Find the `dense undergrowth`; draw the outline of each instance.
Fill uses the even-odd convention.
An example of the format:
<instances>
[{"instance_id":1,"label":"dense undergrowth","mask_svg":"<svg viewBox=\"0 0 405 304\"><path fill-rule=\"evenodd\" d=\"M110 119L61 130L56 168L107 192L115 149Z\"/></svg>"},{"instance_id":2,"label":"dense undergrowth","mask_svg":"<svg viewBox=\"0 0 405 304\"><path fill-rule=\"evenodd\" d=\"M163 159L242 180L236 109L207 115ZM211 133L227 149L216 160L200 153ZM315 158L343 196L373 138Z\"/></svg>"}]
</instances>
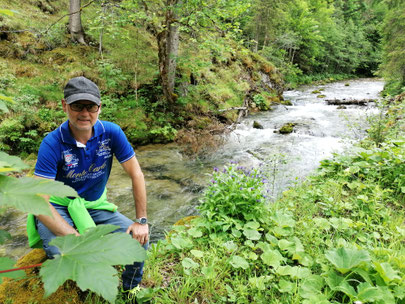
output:
<instances>
[{"instance_id":1,"label":"dense undergrowth","mask_svg":"<svg viewBox=\"0 0 405 304\"><path fill-rule=\"evenodd\" d=\"M214 170L211 182L201 199L200 216L187 220L181 226L175 226L166 239L152 246L147 263L144 280L145 289L136 292L139 300L152 299L152 303L378 303L405 303L405 127L403 121L405 110L404 100L390 103L383 110L384 115L376 116L369 130L369 137L345 155L336 155L333 159L323 161L318 171L303 184L284 192L282 197L275 202L270 202L265 195L269 186L266 176L269 170L264 166L249 169L233 164Z\"/></svg>"}]
</instances>

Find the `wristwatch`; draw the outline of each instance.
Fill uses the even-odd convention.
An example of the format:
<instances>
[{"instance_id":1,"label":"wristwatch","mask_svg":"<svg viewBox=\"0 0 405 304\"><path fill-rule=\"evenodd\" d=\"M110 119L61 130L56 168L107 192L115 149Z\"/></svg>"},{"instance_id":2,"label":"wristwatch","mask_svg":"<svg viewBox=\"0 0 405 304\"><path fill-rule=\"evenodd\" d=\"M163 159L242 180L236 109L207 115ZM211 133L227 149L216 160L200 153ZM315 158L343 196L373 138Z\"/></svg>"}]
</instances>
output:
<instances>
[{"instance_id":1,"label":"wristwatch","mask_svg":"<svg viewBox=\"0 0 405 304\"><path fill-rule=\"evenodd\" d=\"M137 223L139 223L143 225L148 223L146 222L148 222L146 217L140 217L142 218L138 218L134 221Z\"/></svg>"}]
</instances>

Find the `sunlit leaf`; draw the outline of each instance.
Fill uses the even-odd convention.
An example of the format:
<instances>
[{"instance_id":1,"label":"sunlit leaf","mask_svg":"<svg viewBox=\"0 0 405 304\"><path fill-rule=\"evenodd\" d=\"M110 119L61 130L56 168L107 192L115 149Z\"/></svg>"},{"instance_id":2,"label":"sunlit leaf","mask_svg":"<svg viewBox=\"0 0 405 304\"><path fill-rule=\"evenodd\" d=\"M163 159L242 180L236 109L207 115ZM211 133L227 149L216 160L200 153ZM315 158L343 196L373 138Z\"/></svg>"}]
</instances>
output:
<instances>
[{"instance_id":1,"label":"sunlit leaf","mask_svg":"<svg viewBox=\"0 0 405 304\"><path fill-rule=\"evenodd\" d=\"M51 215L48 203L44 199L40 194L46 194L59 196L63 197L68 196L77 196L76 191L60 182L51 180L30 178L28 177L16 178L0 175L0 206L11 206L28 213Z\"/></svg>"},{"instance_id":2,"label":"sunlit leaf","mask_svg":"<svg viewBox=\"0 0 405 304\"><path fill-rule=\"evenodd\" d=\"M201 272L205 277L207 279L214 279L216 276L217 275L215 271L213 266L205 266L201 268Z\"/></svg>"},{"instance_id":3,"label":"sunlit leaf","mask_svg":"<svg viewBox=\"0 0 405 304\"><path fill-rule=\"evenodd\" d=\"M235 255L230 259L229 263L235 268L240 268L245 269L245 270L249 268L249 264L247 260L242 257Z\"/></svg>"},{"instance_id":4,"label":"sunlit leaf","mask_svg":"<svg viewBox=\"0 0 405 304\"><path fill-rule=\"evenodd\" d=\"M186 269L191 269L198 268L199 266L199 264L194 261L190 258L184 258L182 261L182 266Z\"/></svg>"},{"instance_id":5,"label":"sunlit leaf","mask_svg":"<svg viewBox=\"0 0 405 304\"><path fill-rule=\"evenodd\" d=\"M0 111L3 111L5 113L9 113L9 111L5 103L1 100L0 101Z\"/></svg>"},{"instance_id":6,"label":"sunlit leaf","mask_svg":"<svg viewBox=\"0 0 405 304\"><path fill-rule=\"evenodd\" d=\"M191 250L190 253L196 257L198 258L202 258L204 256L204 252L203 252L199 250Z\"/></svg>"},{"instance_id":7,"label":"sunlit leaf","mask_svg":"<svg viewBox=\"0 0 405 304\"><path fill-rule=\"evenodd\" d=\"M190 228L187 232L189 235L195 238L198 238L202 236L202 231L197 228L193 227L194 228Z\"/></svg>"},{"instance_id":8,"label":"sunlit leaf","mask_svg":"<svg viewBox=\"0 0 405 304\"><path fill-rule=\"evenodd\" d=\"M299 295L303 298L309 299L312 297L320 295L322 292L322 288L324 287L325 283L322 277L318 275L311 275L306 278L303 281L300 285L299 290Z\"/></svg>"},{"instance_id":9,"label":"sunlit leaf","mask_svg":"<svg viewBox=\"0 0 405 304\"><path fill-rule=\"evenodd\" d=\"M279 267L281 262L285 261L285 259L278 250L274 250L270 249L262 253L261 257L264 263L265 264L274 268L275 268Z\"/></svg>"},{"instance_id":10,"label":"sunlit leaf","mask_svg":"<svg viewBox=\"0 0 405 304\"><path fill-rule=\"evenodd\" d=\"M180 236L173 236L175 237L171 237L170 241L176 248L180 250L193 247L193 243L192 242L189 238L185 238Z\"/></svg>"},{"instance_id":11,"label":"sunlit leaf","mask_svg":"<svg viewBox=\"0 0 405 304\"><path fill-rule=\"evenodd\" d=\"M357 294L353 287L349 284L345 277L340 276L339 274L334 271L330 271L327 275L326 280L327 283L332 290L336 291L340 291L351 297L355 297Z\"/></svg>"},{"instance_id":12,"label":"sunlit leaf","mask_svg":"<svg viewBox=\"0 0 405 304\"><path fill-rule=\"evenodd\" d=\"M284 213L283 211L278 211L272 216L272 219L279 227L283 228L287 228L287 227L291 228L295 227L296 221L294 220L292 215Z\"/></svg>"},{"instance_id":13,"label":"sunlit leaf","mask_svg":"<svg viewBox=\"0 0 405 304\"><path fill-rule=\"evenodd\" d=\"M357 287L357 300L364 302L373 302L379 299L381 299L381 294L378 288L375 287L366 282L362 282L364 283L360 283Z\"/></svg>"},{"instance_id":14,"label":"sunlit leaf","mask_svg":"<svg viewBox=\"0 0 405 304\"><path fill-rule=\"evenodd\" d=\"M232 252L238 249L238 245L232 241L228 241L223 244L223 245L227 250L228 252Z\"/></svg>"},{"instance_id":15,"label":"sunlit leaf","mask_svg":"<svg viewBox=\"0 0 405 304\"><path fill-rule=\"evenodd\" d=\"M0 257L0 270L7 270L15 268L14 264L17 262L7 257ZM16 271L8 272L4 273L0 273L0 283L2 282L2 278L5 277L19 279L17 278L21 278L25 276L25 272L23 270L20 270Z\"/></svg>"},{"instance_id":16,"label":"sunlit leaf","mask_svg":"<svg viewBox=\"0 0 405 304\"><path fill-rule=\"evenodd\" d=\"M257 288L258 290L262 291L266 289L266 284L271 278L268 276L262 276L258 277L250 277L249 279L249 283L253 288Z\"/></svg>"},{"instance_id":17,"label":"sunlit leaf","mask_svg":"<svg viewBox=\"0 0 405 304\"><path fill-rule=\"evenodd\" d=\"M279 283L279 286L278 290L282 293L292 293L295 286L295 284L290 281L288 281L281 279Z\"/></svg>"},{"instance_id":18,"label":"sunlit leaf","mask_svg":"<svg viewBox=\"0 0 405 304\"><path fill-rule=\"evenodd\" d=\"M261 234L256 230L250 229L245 229L244 228L243 233L246 237L247 239L252 240L259 240L261 238Z\"/></svg>"},{"instance_id":19,"label":"sunlit leaf","mask_svg":"<svg viewBox=\"0 0 405 304\"><path fill-rule=\"evenodd\" d=\"M374 262L375 269L379 274L386 284L387 284L396 279L400 280L401 278L398 274L398 272L394 270L390 264L388 263L384 263Z\"/></svg>"},{"instance_id":20,"label":"sunlit leaf","mask_svg":"<svg viewBox=\"0 0 405 304\"><path fill-rule=\"evenodd\" d=\"M116 269L111 265L122 265L131 264L135 261L143 261L146 257L146 252L139 243L128 234L124 233L110 233L119 227L112 225L101 225L91 228L84 234L80 236L69 235L55 238L50 244L58 247L62 255L56 255L54 259L46 261L41 268L40 274L45 287L45 296L49 296L61 285L66 281L70 279L76 281L78 286L83 290L89 289L98 294L110 302L114 302L118 292L117 288L119 282Z\"/></svg>"},{"instance_id":21,"label":"sunlit leaf","mask_svg":"<svg viewBox=\"0 0 405 304\"><path fill-rule=\"evenodd\" d=\"M367 251L341 247L342 248L330 250L324 256L335 266L337 270L344 274L351 270L353 268L364 262L370 261L370 257Z\"/></svg>"}]
</instances>

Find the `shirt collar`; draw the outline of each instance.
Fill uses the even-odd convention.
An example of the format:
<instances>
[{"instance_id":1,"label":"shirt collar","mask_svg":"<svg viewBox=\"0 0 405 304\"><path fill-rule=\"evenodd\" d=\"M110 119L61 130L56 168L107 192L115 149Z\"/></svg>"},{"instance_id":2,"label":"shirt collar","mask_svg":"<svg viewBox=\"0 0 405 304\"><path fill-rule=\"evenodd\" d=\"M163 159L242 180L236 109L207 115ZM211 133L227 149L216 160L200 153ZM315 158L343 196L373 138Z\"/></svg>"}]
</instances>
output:
<instances>
[{"instance_id":1,"label":"shirt collar","mask_svg":"<svg viewBox=\"0 0 405 304\"><path fill-rule=\"evenodd\" d=\"M72 136L70 131L69 128L68 120L66 121L60 125L59 129L59 133L63 142L69 144L76 145L76 141L73 136ZM97 137L105 132L105 129L103 123L99 120L97 120L96 124L93 126L94 134L90 140L91 140L96 137Z\"/></svg>"}]
</instances>

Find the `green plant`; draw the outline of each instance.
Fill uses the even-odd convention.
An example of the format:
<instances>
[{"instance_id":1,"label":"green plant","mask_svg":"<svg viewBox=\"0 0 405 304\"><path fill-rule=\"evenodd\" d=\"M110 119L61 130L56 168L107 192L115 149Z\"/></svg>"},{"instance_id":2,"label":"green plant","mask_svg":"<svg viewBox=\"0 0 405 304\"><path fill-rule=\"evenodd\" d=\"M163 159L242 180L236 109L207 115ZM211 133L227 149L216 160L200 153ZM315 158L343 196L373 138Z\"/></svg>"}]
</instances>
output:
<instances>
[{"instance_id":1,"label":"green plant","mask_svg":"<svg viewBox=\"0 0 405 304\"><path fill-rule=\"evenodd\" d=\"M146 255L140 244L129 235L124 233L109 234L118 227L111 225L101 225L90 229L80 236L69 235L55 238L51 244L57 246L61 253L51 260L47 260L43 265L40 272L44 285L46 295L50 295L68 279L76 281L78 286L83 290L89 289L99 294L113 304L118 294L118 286L119 282L116 269L111 265L122 265L144 260ZM71 196L78 196L74 190L60 182L44 179L38 179L27 177L17 178L6 175L7 173L18 172L28 167L18 157L10 156L0 150L0 207L13 207L25 212L36 214L52 215L49 205L42 195ZM0 261L1 270L8 269L14 265L14 261L3 257ZM1 276L21 278L21 273L11 272ZM1 231L1 242L10 237L6 232Z\"/></svg>"},{"instance_id":2,"label":"green plant","mask_svg":"<svg viewBox=\"0 0 405 304\"><path fill-rule=\"evenodd\" d=\"M266 100L261 94L257 94L253 96L253 100L257 107L261 110L268 110L268 103L267 105Z\"/></svg>"},{"instance_id":3,"label":"green plant","mask_svg":"<svg viewBox=\"0 0 405 304\"><path fill-rule=\"evenodd\" d=\"M154 129L151 130L150 133L152 136L156 136L159 138L159 142L163 140L165 142L169 142L174 140L177 134L177 130L176 129L172 127L170 123L169 123L163 127Z\"/></svg>"},{"instance_id":4,"label":"green plant","mask_svg":"<svg viewBox=\"0 0 405 304\"><path fill-rule=\"evenodd\" d=\"M215 167L210 184L204 193L201 203L198 208L204 218L211 222L223 223L223 227L218 226L225 231L233 227L232 222L237 223L244 223L243 222L261 218L266 199L264 192L264 185L267 181L266 177L258 170L254 168L248 168L231 164L221 171Z\"/></svg>"}]
</instances>

